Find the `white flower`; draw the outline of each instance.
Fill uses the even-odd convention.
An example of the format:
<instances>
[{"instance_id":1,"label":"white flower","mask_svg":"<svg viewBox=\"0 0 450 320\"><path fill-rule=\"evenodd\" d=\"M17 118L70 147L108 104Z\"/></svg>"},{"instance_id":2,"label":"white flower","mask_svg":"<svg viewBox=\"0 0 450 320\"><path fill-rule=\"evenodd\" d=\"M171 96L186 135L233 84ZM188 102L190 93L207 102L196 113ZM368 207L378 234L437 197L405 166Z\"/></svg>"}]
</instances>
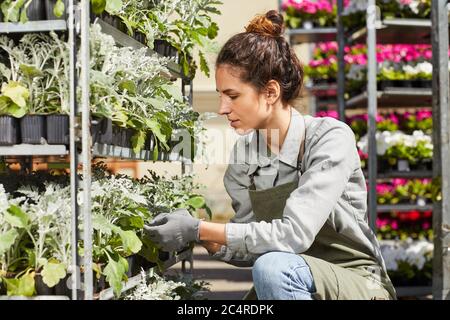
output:
<instances>
[{"instance_id":1,"label":"white flower","mask_svg":"<svg viewBox=\"0 0 450 320\"><path fill-rule=\"evenodd\" d=\"M413 76L418 74L418 70L414 67L408 64L405 65L404 64L402 68L403 70L407 75L411 75Z\"/></svg>"},{"instance_id":2,"label":"white flower","mask_svg":"<svg viewBox=\"0 0 450 320\"><path fill-rule=\"evenodd\" d=\"M419 73L432 74L432 64L429 62L425 61L425 62L418 63L416 67L417 72Z\"/></svg>"}]
</instances>

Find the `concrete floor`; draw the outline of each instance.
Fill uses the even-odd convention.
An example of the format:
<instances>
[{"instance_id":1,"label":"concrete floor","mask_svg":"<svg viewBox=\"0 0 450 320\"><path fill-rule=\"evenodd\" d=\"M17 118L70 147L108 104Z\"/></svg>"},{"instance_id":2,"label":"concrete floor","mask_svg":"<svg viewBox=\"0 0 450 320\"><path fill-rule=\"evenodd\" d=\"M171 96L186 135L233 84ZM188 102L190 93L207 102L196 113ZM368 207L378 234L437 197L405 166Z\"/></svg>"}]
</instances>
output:
<instances>
[{"instance_id":1,"label":"concrete floor","mask_svg":"<svg viewBox=\"0 0 450 320\"><path fill-rule=\"evenodd\" d=\"M211 259L203 247L194 247L193 279L198 280L203 280L210 283L210 292L205 293L205 297L210 300L241 300L245 294L252 286L252 281L251 268L238 268L223 262ZM181 263L178 263L168 270L169 273L172 270L178 272L181 270Z\"/></svg>"}]
</instances>

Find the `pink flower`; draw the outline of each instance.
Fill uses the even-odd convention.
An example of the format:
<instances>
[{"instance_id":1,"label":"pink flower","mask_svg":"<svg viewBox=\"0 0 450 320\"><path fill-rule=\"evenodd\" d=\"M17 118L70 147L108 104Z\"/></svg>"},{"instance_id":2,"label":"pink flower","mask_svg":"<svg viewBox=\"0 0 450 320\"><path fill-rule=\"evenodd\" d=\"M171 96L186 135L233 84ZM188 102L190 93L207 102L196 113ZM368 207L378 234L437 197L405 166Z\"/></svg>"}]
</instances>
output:
<instances>
[{"instance_id":1,"label":"pink flower","mask_svg":"<svg viewBox=\"0 0 450 320\"><path fill-rule=\"evenodd\" d=\"M408 181L409 180L400 178L396 178L392 180L392 183L394 187L401 186L402 186L408 183Z\"/></svg>"},{"instance_id":2,"label":"pink flower","mask_svg":"<svg viewBox=\"0 0 450 320\"><path fill-rule=\"evenodd\" d=\"M388 115L387 119L398 125L399 124L399 120L397 116L398 115L396 115L393 113L392 113Z\"/></svg>"},{"instance_id":3,"label":"pink flower","mask_svg":"<svg viewBox=\"0 0 450 320\"><path fill-rule=\"evenodd\" d=\"M428 222L423 222L422 225L422 229L426 230L430 228L431 226L432 225Z\"/></svg>"},{"instance_id":4,"label":"pink flower","mask_svg":"<svg viewBox=\"0 0 450 320\"><path fill-rule=\"evenodd\" d=\"M392 187L390 185L386 184L377 184L376 187L376 191L378 195L382 195L387 194L391 192L392 192Z\"/></svg>"},{"instance_id":5,"label":"pink flower","mask_svg":"<svg viewBox=\"0 0 450 320\"><path fill-rule=\"evenodd\" d=\"M398 230L398 222L394 220L392 220L391 224L391 228L395 230Z\"/></svg>"},{"instance_id":6,"label":"pink flower","mask_svg":"<svg viewBox=\"0 0 450 320\"><path fill-rule=\"evenodd\" d=\"M416 117L417 121L419 121L433 117L432 116L432 111L428 110L420 110L416 112Z\"/></svg>"},{"instance_id":7,"label":"pink flower","mask_svg":"<svg viewBox=\"0 0 450 320\"><path fill-rule=\"evenodd\" d=\"M389 221L388 219L377 218L376 222L377 228L381 228L387 225L388 225Z\"/></svg>"}]
</instances>

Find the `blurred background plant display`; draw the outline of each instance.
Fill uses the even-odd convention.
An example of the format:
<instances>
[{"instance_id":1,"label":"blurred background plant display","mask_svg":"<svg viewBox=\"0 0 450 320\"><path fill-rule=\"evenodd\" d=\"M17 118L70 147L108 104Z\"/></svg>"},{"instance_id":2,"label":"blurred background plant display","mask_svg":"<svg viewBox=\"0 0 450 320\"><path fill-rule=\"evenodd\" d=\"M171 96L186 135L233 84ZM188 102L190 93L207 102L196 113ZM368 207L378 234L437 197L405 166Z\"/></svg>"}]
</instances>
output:
<instances>
[{"instance_id":1,"label":"blurred background plant display","mask_svg":"<svg viewBox=\"0 0 450 320\"><path fill-rule=\"evenodd\" d=\"M203 197L194 192L201 186L194 183L192 176L174 177L162 177L152 173L139 181L123 175L112 175L106 171L105 165L100 163L94 167L94 181L92 185L93 254L95 277L95 286L97 290L104 289L106 283L113 288L116 296L120 295L123 281L139 272L138 265L157 266L163 268L158 249L143 233L143 225L158 214L180 208L185 208L193 214L199 209L205 209L210 212ZM60 183L37 180L37 185L29 184L32 180L21 182L25 184L14 191L14 194L7 192L18 185L10 184L6 190L0 184L0 271L0 277L5 285L4 289L8 295L19 295L32 296L38 293L42 294L42 287L49 291L67 279L68 269L71 264L70 229L71 231L69 176L54 178ZM83 245L80 241L78 250L83 256ZM82 205L83 199L79 197L78 202ZM139 258L141 263L135 263Z\"/></svg>"},{"instance_id":2,"label":"blurred background plant display","mask_svg":"<svg viewBox=\"0 0 450 320\"><path fill-rule=\"evenodd\" d=\"M397 286L427 286L431 285L432 275L432 267L433 245L431 241L426 239L414 240L410 238L408 238L401 240L381 240L381 249L390 278Z\"/></svg>"},{"instance_id":3,"label":"blurred background plant display","mask_svg":"<svg viewBox=\"0 0 450 320\"><path fill-rule=\"evenodd\" d=\"M410 19L430 19L431 15L431 0L377 0L376 4L378 8L379 15L379 19L405 18ZM344 18L343 21L345 26L350 30L358 28L365 25L365 12L367 8L367 1L363 0L352 0L345 7L343 13Z\"/></svg>"},{"instance_id":4,"label":"blurred background plant display","mask_svg":"<svg viewBox=\"0 0 450 320\"><path fill-rule=\"evenodd\" d=\"M377 44L376 57L378 63L377 74L378 88L382 90L387 87L412 87L431 88L431 83L432 67L431 60L432 54L430 45L409 45L403 44L385 45ZM332 83L336 83L337 73L338 68L337 61L337 42L325 42L316 44L314 48L312 57L305 69L305 75L315 84ZM345 47L345 52L344 56L345 64L346 86L347 97L353 96L364 88L366 83L367 65L367 50L365 45L359 44Z\"/></svg>"},{"instance_id":5,"label":"blurred background plant display","mask_svg":"<svg viewBox=\"0 0 450 320\"><path fill-rule=\"evenodd\" d=\"M218 29L217 23L212 20L211 15L220 14L218 7L223 2L215 0L175 0L163 1L149 0L145 1L129 0L124 0L119 9L108 13L119 18L123 26L124 31L131 35L142 35L144 39L137 38L145 43L152 49L159 51L158 47L161 41L167 43L178 52L178 60L185 75L189 77L194 78L197 67L209 77L209 68L205 57L205 53L217 52L218 48L213 40L217 37Z\"/></svg>"}]
</instances>

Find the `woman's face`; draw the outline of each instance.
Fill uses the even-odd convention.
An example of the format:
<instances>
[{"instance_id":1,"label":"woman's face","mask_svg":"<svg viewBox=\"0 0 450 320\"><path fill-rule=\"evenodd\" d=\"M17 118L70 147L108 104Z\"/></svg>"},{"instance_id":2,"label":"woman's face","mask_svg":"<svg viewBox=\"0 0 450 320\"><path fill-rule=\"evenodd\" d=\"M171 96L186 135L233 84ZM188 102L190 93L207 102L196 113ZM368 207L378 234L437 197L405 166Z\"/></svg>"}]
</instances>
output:
<instances>
[{"instance_id":1,"label":"woman's face","mask_svg":"<svg viewBox=\"0 0 450 320\"><path fill-rule=\"evenodd\" d=\"M238 70L228 65L219 65L216 70L216 87L220 97L220 102L219 115L226 115L232 127L240 134L245 134L254 129L261 129L266 127L266 123L271 113L271 106L267 103L264 93L260 93L251 85L240 80Z\"/></svg>"}]
</instances>

